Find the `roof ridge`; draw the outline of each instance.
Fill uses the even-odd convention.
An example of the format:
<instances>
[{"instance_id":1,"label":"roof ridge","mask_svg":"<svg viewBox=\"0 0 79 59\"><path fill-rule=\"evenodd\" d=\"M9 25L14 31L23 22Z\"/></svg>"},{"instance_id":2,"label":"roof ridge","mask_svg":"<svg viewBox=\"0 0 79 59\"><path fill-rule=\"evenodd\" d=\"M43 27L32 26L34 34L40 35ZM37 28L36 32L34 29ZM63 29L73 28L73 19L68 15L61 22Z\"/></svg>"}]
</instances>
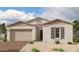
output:
<instances>
[{"instance_id":1,"label":"roof ridge","mask_svg":"<svg viewBox=\"0 0 79 59\"><path fill-rule=\"evenodd\" d=\"M50 23L58 20L69 24L73 24L72 23L65 20L58 19L54 19L54 20L44 23L45 24L43 25L48 24Z\"/></svg>"},{"instance_id":2,"label":"roof ridge","mask_svg":"<svg viewBox=\"0 0 79 59\"><path fill-rule=\"evenodd\" d=\"M40 19L44 20L49 21L49 20L39 17L37 17L35 18L27 21L25 22L30 22L31 21Z\"/></svg>"}]
</instances>

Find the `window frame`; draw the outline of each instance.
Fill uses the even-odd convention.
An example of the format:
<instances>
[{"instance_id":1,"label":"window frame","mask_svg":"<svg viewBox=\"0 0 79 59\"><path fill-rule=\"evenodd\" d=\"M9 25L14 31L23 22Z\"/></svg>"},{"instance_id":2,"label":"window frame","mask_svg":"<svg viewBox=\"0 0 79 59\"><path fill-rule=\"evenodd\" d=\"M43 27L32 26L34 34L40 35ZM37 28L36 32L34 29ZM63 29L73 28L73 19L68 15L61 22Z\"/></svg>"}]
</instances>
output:
<instances>
[{"instance_id":1,"label":"window frame","mask_svg":"<svg viewBox=\"0 0 79 59\"><path fill-rule=\"evenodd\" d=\"M59 27L57 27L56 26L54 31L55 33L55 39L61 39L61 28ZM56 37L56 33L57 35L56 30L58 28L59 30L59 37Z\"/></svg>"},{"instance_id":2,"label":"window frame","mask_svg":"<svg viewBox=\"0 0 79 59\"><path fill-rule=\"evenodd\" d=\"M51 31L51 37L52 39L62 39L61 35L62 35L61 31L62 33L62 28L63 28L65 27L52 27L51 29L52 32L52 29L53 28L54 32L54 34L53 32L54 37L52 37L52 33ZM57 38L56 35L56 28L59 28L59 37ZM65 35L65 33L63 34ZM65 32L65 29L64 30ZM65 37L66 36L64 36L64 37ZM64 38L63 37L63 39L64 39Z\"/></svg>"}]
</instances>

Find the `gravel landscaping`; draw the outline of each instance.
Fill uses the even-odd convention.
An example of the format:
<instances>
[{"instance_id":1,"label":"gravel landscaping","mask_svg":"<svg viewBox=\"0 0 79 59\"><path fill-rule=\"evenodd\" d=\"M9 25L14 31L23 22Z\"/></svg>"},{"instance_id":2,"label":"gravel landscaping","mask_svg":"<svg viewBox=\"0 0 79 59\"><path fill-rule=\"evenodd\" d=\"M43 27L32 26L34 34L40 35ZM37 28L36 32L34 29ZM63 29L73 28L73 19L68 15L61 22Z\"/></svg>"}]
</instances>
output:
<instances>
[{"instance_id":1,"label":"gravel landscaping","mask_svg":"<svg viewBox=\"0 0 79 59\"><path fill-rule=\"evenodd\" d=\"M21 41L12 41L10 42L0 43L0 52L20 52L18 51L23 52L79 52L79 44L75 45L76 44L54 44L41 42L30 42L32 43Z\"/></svg>"},{"instance_id":2,"label":"gravel landscaping","mask_svg":"<svg viewBox=\"0 0 79 59\"><path fill-rule=\"evenodd\" d=\"M76 45L72 45L72 44L48 44L48 43L43 43L43 42L34 42L33 44L30 44L29 43L23 47L22 49L20 50L21 52L32 52L32 50L34 48L38 49L40 52L79 52L79 44ZM57 49L55 50L55 49ZM56 51L56 50L58 50Z\"/></svg>"}]
</instances>

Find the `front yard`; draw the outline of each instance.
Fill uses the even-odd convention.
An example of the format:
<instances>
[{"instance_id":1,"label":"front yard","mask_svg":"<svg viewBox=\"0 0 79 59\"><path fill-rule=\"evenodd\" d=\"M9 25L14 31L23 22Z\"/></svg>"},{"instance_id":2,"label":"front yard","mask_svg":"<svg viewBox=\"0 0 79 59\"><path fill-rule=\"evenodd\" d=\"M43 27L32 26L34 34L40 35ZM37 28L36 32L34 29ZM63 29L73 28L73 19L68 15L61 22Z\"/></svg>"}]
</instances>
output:
<instances>
[{"instance_id":1,"label":"front yard","mask_svg":"<svg viewBox=\"0 0 79 59\"><path fill-rule=\"evenodd\" d=\"M41 42L32 42L28 43L30 42L18 41L12 41L8 42L0 43L0 52L20 52L18 51L23 52L79 52L79 44L74 45L76 44L54 44Z\"/></svg>"},{"instance_id":2,"label":"front yard","mask_svg":"<svg viewBox=\"0 0 79 59\"><path fill-rule=\"evenodd\" d=\"M69 44L49 44L41 42L35 42L32 44L29 43L23 47L20 51L23 52L33 52L37 51L40 52L79 52L79 44L75 45Z\"/></svg>"}]
</instances>

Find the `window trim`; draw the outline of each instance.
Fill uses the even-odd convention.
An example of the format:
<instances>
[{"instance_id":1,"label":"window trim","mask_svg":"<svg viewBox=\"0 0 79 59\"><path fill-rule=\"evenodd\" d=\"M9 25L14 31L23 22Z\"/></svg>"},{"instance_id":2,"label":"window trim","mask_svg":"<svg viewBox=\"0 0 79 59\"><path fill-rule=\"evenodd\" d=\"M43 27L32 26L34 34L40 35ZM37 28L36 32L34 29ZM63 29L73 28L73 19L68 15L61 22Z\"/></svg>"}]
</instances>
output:
<instances>
[{"instance_id":1,"label":"window trim","mask_svg":"<svg viewBox=\"0 0 79 59\"><path fill-rule=\"evenodd\" d=\"M53 28L54 31L54 38L52 37L52 32L51 32L51 39L62 39L61 37L62 33L61 33L62 31L61 30L62 30L62 27L52 27L51 30L52 31L52 28ZM59 38L56 38L56 28L59 28ZM66 34L64 33L64 35ZM65 29L64 30L65 31ZM64 27L63 27L64 28ZM64 36L65 37L65 36ZM64 39L64 38L63 39Z\"/></svg>"},{"instance_id":2,"label":"window trim","mask_svg":"<svg viewBox=\"0 0 79 59\"><path fill-rule=\"evenodd\" d=\"M55 39L60 39L61 39L61 28L59 27L55 27L55 31L54 29L55 35ZM56 35L56 29L59 28L59 37L57 38Z\"/></svg>"}]
</instances>

